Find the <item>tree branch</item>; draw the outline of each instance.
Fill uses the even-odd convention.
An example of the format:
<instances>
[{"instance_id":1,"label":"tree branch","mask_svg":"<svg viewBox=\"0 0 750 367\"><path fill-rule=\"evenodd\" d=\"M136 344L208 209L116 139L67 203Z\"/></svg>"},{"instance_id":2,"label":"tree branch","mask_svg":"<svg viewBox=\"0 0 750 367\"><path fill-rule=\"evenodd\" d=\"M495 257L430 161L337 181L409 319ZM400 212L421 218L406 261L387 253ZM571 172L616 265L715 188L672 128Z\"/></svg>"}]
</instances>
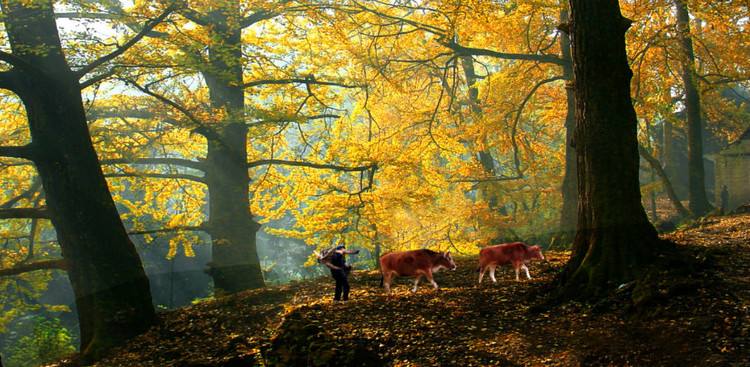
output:
<instances>
[{"instance_id":1,"label":"tree branch","mask_svg":"<svg viewBox=\"0 0 750 367\"><path fill-rule=\"evenodd\" d=\"M523 179L525 178L522 176L489 176L487 177L475 177L477 178L469 177L462 177L453 179L449 179L448 182L452 182L456 183L463 182L472 182L476 183L483 182L492 182L507 181Z\"/></svg>"},{"instance_id":2,"label":"tree branch","mask_svg":"<svg viewBox=\"0 0 750 367\"><path fill-rule=\"evenodd\" d=\"M168 16L176 10L177 6L174 4L168 7L163 13L156 18L148 22L135 36L112 52L95 60L88 65L83 67L76 72L77 77L80 79L88 73L98 67L118 57L133 46L143 38L154 28L164 20Z\"/></svg>"},{"instance_id":3,"label":"tree branch","mask_svg":"<svg viewBox=\"0 0 750 367\"><path fill-rule=\"evenodd\" d=\"M331 114L318 114L320 115L300 116L297 117L291 116L279 118L269 119L255 121L248 123L248 126L256 126L266 124L278 124L290 122L301 122L302 120L309 121L317 120L322 119L336 119L341 117L341 115Z\"/></svg>"},{"instance_id":4,"label":"tree branch","mask_svg":"<svg viewBox=\"0 0 750 367\"><path fill-rule=\"evenodd\" d=\"M240 23L240 28L245 28L250 26L260 21L270 19L280 14L279 13L262 10L254 13L242 19Z\"/></svg>"},{"instance_id":5,"label":"tree branch","mask_svg":"<svg viewBox=\"0 0 750 367\"><path fill-rule=\"evenodd\" d=\"M358 2L354 1L354 5L360 9L364 11L369 12L379 17L393 20L407 24L417 29L423 30L427 32L431 33L440 37L445 37L448 32L445 30L434 26L429 24L421 23L417 22L413 20L398 16L387 14L371 8L369 8Z\"/></svg>"},{"instance_id":6,"label":"tree branch","mask_svg":"<svg viewBox=\"0 0 750 367\"><path fill-rule=\"evenodd\" d=\"M48 260L40 261L32 263L23 263L15 266L11 268L4 269L0 269L0 277L4 277L22 274L33 271L42 270L49 270L53 269L66 270L68 269L68 262L64 259L57 259L53 260Z\"/></svg>"},{"instance_id":7,"label":"tree branch","mask_svg":"<svg viewBox=\"0 0 750 367\"><path fill-rule=\"evenodd\" d=\"M203 26L206 26L211 23L207 16L189 8L184 8L179 11L179 14L196 24Z\"/></svg>"},{"instance_id":8,"label":"tree branch","mask_svg":"<svg viewBox=\"0 0 750 367\"><path fill-rule=\"evenodd\" d=\"M569 65L568 61L553 55L520 54L512 53L505 53L491 50L468 47L461 46L453 40L446 42L439 42L446 47L452 50L459 56L485 56L509 60L525 60L556 64L556 65L565 66Z\"/></svg>"},{"instance_id":9,"label":"tree branch","mask_svg":"<svg viewBox=\"0 0 750 367\"><path fill-rule=\"evenodd\" d=\"M29 188L29 189L1 204L0 205L0 209L6 209L10 208L14 205L20 201L24 199L31 199L35 194L41 187L41 182L37 176L35 176L32 181L32 183Z\"/></svg>"},{"instance_id":10,"label":"tree branch","mask_svg":"<svg viewBox=\"0 0 750 367\"><path fill-rule=\"evenodd\" d=\"M167 179L177 179L188 180L201 183L207 183L204 177L186 174L178 174L156 173L107 173L103 175L108 178L144 178Z\"/></svg>"},{"instance_id":11,"label":"tree branch","mask_svg":"<svg viewBox=\"0 0 750 367\"><path fill-rule=\"evenodd\" d=\"M686 218L693 217L690 211L682 205L666 173L658 160L649 153L643 146L639 144L638 149L640 156L644 158L649 163L661 180L668 198L681 217Z\"/></svg>"},{"instance_id":12,"label":"tree branch","mask_svg":"<svg viewBox=\"0 0 750 367\"><path fill-rule=\"evenodd\" d=\"M519 150L516 137L517 135L518 124L521 116L526 105L539 88L545 84L564 79L564 76L555 76L550 78L539 81L529 92L525 97L519 107L511 129L511 141L513 148L513 154L514 166L518 176L522 176L520 165Z\"/></svg>"},{"instance_id":13,"label":"tree branch","mask_svg":"<svg viewBox=\"0 0 750 367\"><path fill-rule=\"evenodd\" d=\"M116 158L112 159L104 159L99 162L103 165L125 164L144 165L174 165L186 167L198 170L204 170L205 168L203 162L180 158L131 158L133 159L125 158Z\"/></svg>"},{"instance_id":14,"label":"tree branch","mask_svg":"<svg viewBox=\"0 0 750 367\"><path fill-rule=\"evenodd\" d=\"M0 219L20 219L37 218L48 219L50 218L50 214L46 207L42 207L38 208L6 208L0 209Z\"/></svg>"},{"instance_id":15,"label":"tree branch","mask_svg":"<svg viewBox=\"0 0 750 367\"><path fill-rule=\"evenodd\" d=\"M185 107L174 101L158 93L152 91L146 86L142 86L134 81L127 79L120 79L124 82L131 85L142 92L175 109L181 113L191 121L192 123L205 130L205 133L208 134L212 132L211 128L207 126L197 117L189 110Z\"/></svg>"},{"instance_id":16,"label":"tree branch","mask_svg":"<svg viewBox=\"0 0 750 367\"><path fill-rule=\"evenodd\" d=\"M102 81L108 78L113 76L115 73L114 69L111 69L99 75L92 77L89 79L85 81L79 83L80 89L82 90L86 88Z\"/></svg>"},{"instance_id":17,"label":"tree branch","mask_svg":"<svg viewBox=\"0 0 750 367\"><path fill-rule=\"evenodd\" d=\"M246 88L264 85L296 84L317 85L321 85L336 86L346 88L362 88L362 85L340 83L342 82L324 81L317 80L313 75L311 75L305 78L272 79L264 80L258 80L250 82L245 83L242 87Z\"/></svg>"},{"instance_id":18,"label":"tree branch","mask_svg":"<svg viewBox=\"0 0 750 367\"><path fill-rule=\"evenodd\" d=\"M373 164L366 166L356 166L358 167L336 165L334 164L325 164L299 161L295 161L276 159L267 159L248 162L248 168L250 168L265 165L281 165L288 166L305 167L319 169L325 169L348 172L360 172L369 170L378 165Z\"/></svg>"},{"instance_id":19,"label":"tree branch","mask_svg":"<svg viewBox=\"0 0 750 367\"><path fill-rule=\"evenodd\" d=\"M198 226L179 226L173 227L148 230L132 231L128 232L129 235L141 235L161 233L177 232L186 231L207 231L207 225L203 224Z\"/></svg>"},{"instance_id":20,"label":"tree branch","mask_svg":"<svg viewBox=\"0 0 750 367\"><path fill-rule=\"evenodd\" d=\"M62 12L54 14L55 18L60 19L85 19L108 20L116 20L121 18L123 16L119 15L110 13L100 13L78 12Z\"/></svg>"},{"instance_id":21,"label":"tree branch","mask_svg":"<svg viewBox=\"0 0 750 367\"><path fill-rule=\"evenodd\" d=\"M0 72L0 89L4 89L12 91L16 90L17 86L16 82L17 76L16 72L12 68L11 70Z\"/></svg>"},{"instance_id":22,"label":"tree branch","mask_svg":"<svg viewBox=\"0 0 750 367\"><path fill-rule=\"evenodd\" d=\"M13 54L4 51L0 51L0 61L3 61L11 65L20 69L31 70L35 70L36 68L26 60Z\"/></svg>"},{"instance_id":23,"label":"tree branch","mask_svg":"<svg viewBox=\"0 0 750 367\"><path fill-rule=\"evenodd\" d=\"M29 144L22 146L0 146L0 157L5 157L22 159L31 160L33 155L31 146Z\"/></svg>"}]
</instances>

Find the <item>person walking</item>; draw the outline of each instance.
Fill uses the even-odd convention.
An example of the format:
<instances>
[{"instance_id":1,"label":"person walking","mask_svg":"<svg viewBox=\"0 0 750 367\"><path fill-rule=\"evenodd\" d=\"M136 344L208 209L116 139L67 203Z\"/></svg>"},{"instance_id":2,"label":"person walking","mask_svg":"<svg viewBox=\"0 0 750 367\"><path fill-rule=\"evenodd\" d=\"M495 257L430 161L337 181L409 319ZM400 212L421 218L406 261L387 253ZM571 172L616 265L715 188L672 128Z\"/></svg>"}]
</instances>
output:
<instances>
[{"instance_id":1,"label":"person walking","mask_svg":"<svg viewBox=\"0 0 750 367\"><path fill-rule=\"evenodd\" d=\"M729 210L728 205L729 207L729 194L728 189L726 185L723 185L723 186L722 190L720 194L721 203L721 214L724 215L728 214Z\"/></svg>"},{"instance_id":2,"label":"person walking","mask_svg":"<svg viewBox=\"0 0 750 367\"><path fill-rule=\"evenodd\" d=\"M334 302L347 301L350 288L348 280L348 276L352 269L351 265L346 264L345 254L358 254L360 250L347 250L344 245L339 245L333 250L331 254L320 261L330 268L331 274L335 282Z\"/></svg>"}]
</instances>

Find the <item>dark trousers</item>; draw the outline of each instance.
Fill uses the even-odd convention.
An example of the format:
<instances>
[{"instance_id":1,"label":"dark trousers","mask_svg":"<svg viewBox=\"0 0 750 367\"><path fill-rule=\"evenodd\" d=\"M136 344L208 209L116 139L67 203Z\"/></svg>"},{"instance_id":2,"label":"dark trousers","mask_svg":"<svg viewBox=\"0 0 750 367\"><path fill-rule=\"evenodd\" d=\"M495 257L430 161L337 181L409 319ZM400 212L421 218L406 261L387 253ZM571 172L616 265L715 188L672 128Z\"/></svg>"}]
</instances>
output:
<instances>
[{"instance_id":1,"label":"dark trousers","mask_svg":"<svg viewBox=\"0 0 750 367\"><path fill-rule=\"evenodd\" d=\"M342 270L334 270L331 272L333 277L336 282L335 289L335 293L334 300L342 300L342 290L343 292L343 300L348 300L349 291L350 287L349 286L347 274Z\"/></svg>"}]
</instances>

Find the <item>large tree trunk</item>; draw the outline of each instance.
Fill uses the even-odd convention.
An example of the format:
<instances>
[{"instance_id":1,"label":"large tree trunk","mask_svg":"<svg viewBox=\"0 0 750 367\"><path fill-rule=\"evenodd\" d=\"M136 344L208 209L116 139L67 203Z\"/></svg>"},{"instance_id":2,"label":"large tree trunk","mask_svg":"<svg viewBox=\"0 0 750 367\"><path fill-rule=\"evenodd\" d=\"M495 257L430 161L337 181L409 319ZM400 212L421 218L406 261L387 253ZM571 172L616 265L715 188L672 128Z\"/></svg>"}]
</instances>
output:
<instances>
[{"instance_id":1,"label":"large tree trunk","mask_svg":"<svg viewBox=\"0 0 750 367\"><path fill-rule=\"evenodd\" d=\"M625 33L631 23L621 15L617 0L570 0L572 19L571 25L573 65L575 81L576 117L575 141L578 167L579 203L577 230L571 259L561 277L563 294L568 297L587 298L600 296L610 289L633 279L654 257L651 253L659 242L655 229L650 223L642 206L639 184L639 165L636 116L630 96L630 82L632 74L628 64L625 48Z\"/></svg>"},{"instance_id":2,"label":"large tree trunk","mask_svg":"<svg viewBox=\"0 0 750 367\"><path fill-rule=\"evenodd\" d=\"M249 180L247 165L247 130L244 117L244 90L242 83L241 29L239 23L240 11L238 2L229 2L222 7L210 13L214 43L209 47L210 69L202 71L208 86L212 108L221 112L223 119L212 133L205 134L208 140L206 177L209 194L209 218L208 231L212 238L212 260L209 271L217 293L231 293L265 286L256 247L256 234L260 227L254 220L250 210L248 186Z\"/></svg>"},{"instance_id":3,"label":"large tree trunk","mask_svg":"<svg viewBox=\"0 0 750 367\"><path fill-rule=\"evenodd\" d=\"M565 171L561 190L562 192L562 210L561 210L559 234L557 241L560 244L569 244L573 242L575 232L578 206L578 189L576 156L573 138L575 127L575 95L572 84L573 78L572 60L571 59L570 38L567 32L562 32L560 39L561 53L562 59L570 62L563 66L563 77L566 82L566 93L567 109L565 121L566 142L565 145ZM563 24L569 22L569 13L567 9L561 10L560 19Z\"/></svg>"},{"instance_id":4,"label":"large tree trunk","mask_svg":"<svg viewBox=\"0 0 750 367\"><path fill-rule=\"evenodd\" d=\"M46 196L46 200L68 270L68 274L75 294L81 334L81 353L84 361L96 359L107 349L146 330L155 320L148 281L135 248L127 235L109 191L90 138L77 75L72 72L63 55L51 3L35 3L27 8L24 1L6 0L2 2L6 28L13 53L27 65L14 67L12 90L18 94L26 107L32 140L31 157L40 175Z\"/></svg>"},{"instance_id":5,"label":"large tree trunk","mask_svg":"<svg viewBox=\"0 0 750 367\"><path fill-rule=\"evenodd\" d=\"M687 121L688 143L689 197L689 207L691 212L698 216L704 215L712 209L706 194L702 139L702 117L699 92L697 86L694 51L690 31L690 21L688 8L683 0L675 0L677 19L678 35L682 50L682 77L684 86Z\"/></svg>"}]
</instances>

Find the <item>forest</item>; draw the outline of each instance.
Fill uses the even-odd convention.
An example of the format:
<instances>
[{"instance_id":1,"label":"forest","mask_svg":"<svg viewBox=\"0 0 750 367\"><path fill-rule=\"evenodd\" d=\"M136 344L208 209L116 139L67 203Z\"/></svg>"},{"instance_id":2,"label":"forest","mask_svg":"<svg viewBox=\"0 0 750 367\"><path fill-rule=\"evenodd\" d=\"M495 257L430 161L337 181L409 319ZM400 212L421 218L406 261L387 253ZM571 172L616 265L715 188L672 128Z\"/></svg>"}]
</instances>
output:
<instances>
[{"instance_id":1,"label":"forest","mask_svg":"<svg viewBox=\"0 0 750 367\"><path fill-rule=\"evenodd\" d=\"M153 366L747 366L750 359L750 2L741 0L0 0L0 367Z\"/></svg>"}]
</instances>

